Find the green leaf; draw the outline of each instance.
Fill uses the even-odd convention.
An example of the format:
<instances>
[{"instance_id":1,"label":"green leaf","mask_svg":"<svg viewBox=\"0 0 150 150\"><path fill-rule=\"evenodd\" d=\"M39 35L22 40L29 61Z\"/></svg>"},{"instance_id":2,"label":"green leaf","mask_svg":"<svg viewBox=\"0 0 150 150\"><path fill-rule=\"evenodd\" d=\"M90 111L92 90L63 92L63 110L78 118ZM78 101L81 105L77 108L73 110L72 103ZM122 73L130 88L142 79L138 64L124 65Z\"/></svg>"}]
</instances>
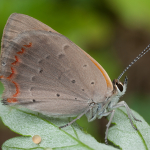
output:
<instances>
[{"instance_id":1,"label":"green leaf","mask_svg":"<svg viewBox=\"0 0 150 150\"><path fill-rule=\"evenodd\" d=\"M59 129L58 127L69 122L67 118L59 119L61 118L51 118L38 113L23 109L13 107L5 106L0 103L0 113L3 123L8 126L11 130L23 136L13 138L8 140L3 144L2 149L4 150L8 149L15 150L26 149L41 150L56 149L75 150L79 149L86 150L92 149L99 150L112 150L116 148L99 143L90 135L82 131L78 125L74 124L70 126L63 129ZM125 108L116 109L115 115L113 119L114 126L109 129L108 139L118 146L122 149L129 150L133 149L140 150L146 150L150 149L150 127L140 115L133 111L132 111L136 118L141 120L143 122L133 121L134 125L138 128L138 131L134 130L131 125L127 116ZM35 135L40 135L43 141L39 144L32 143L32 137Z\"/></svg>"},{"instance_id":2,"label":"green leaf","mask_svg":"<svg viewBox=\"0 0 150 150\"><path fill-rule=\"evenodd\" d=\"M127 115L125 108L117 108L113 119L113 123L115 123L115 125L109 129L108 139L114 143L114 144L118 146L124 150L146 150L150 149L150 127L149 125L139 114L132 110L133 113L136 118L142 121L143 122L135 121L133 118L132 120L135 126L138 130L137 132L133 127L132 127Z\"/></svg>"},{"instance_id":3,"label":"green leaf","mask_svg":"<svg viewBox=\"0 0 150 150\"><path fill-rule=\"evenodd\" d=\"M21 135L23 135L22 136L10 139L5 142L2 147L3 150L11 149L12 150L19 150L23 149L23 150L27 149L40 150L51 148L56 150L60 149L63 150L116 150L112 146L108 146L104 144L99 143L90 135L84 132L75 124L67 127L63 129L59 129L58 127L67 123L68 123L68 119L66 118L61 119L59 118L53 118L47 117L41 114L27 110L19 108L11 107L0 104L0 115L2 120L4 124L10 128L13 131ZM42 139L41 143L40 144L36 144L32 142L32 137L35 135L40 135Z\"/></svg>"}]
</instances>

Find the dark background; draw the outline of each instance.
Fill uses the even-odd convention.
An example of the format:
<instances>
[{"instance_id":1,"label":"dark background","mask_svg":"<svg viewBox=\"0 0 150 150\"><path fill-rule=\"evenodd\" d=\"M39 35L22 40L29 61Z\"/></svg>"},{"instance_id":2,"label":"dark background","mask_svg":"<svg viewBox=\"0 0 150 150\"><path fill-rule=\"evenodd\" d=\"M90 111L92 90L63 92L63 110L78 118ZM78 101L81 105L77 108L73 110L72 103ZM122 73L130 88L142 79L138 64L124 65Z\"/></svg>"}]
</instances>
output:
<instances>
[{"instance_id":1,"label":"dark background","mask_svg":"<svg viewBox=\"0 0 150 150\"><path fill-rule=\"evenodd\" d=\"M107 72L111 80L116 79L123 70L150 42L150 2L149 0L133 0L129 1L123 0L56 0L23 0L25 1L17 0L0 0L0 36L2 36L4 26L11 13L22 13L33 17L52 27L54 29L67 37L87 52L99 62ZM130 68L121 79L122 82L126 74L129 78L127 91L124 97L120 99L127 101L130 108L136 111L150 124L150 93L149 95L150 87L150 52L149 52ZM78 122L83 128L85 130L91 134L100 142L104 141L105 126L107 122L105 118L88 123L86 118L82 117ZM0 122L0 146L6 140L17 135L10 130ZM2 93L3 89L2 83L0 86L0 94Z\"/></svg>"}]
</instances>

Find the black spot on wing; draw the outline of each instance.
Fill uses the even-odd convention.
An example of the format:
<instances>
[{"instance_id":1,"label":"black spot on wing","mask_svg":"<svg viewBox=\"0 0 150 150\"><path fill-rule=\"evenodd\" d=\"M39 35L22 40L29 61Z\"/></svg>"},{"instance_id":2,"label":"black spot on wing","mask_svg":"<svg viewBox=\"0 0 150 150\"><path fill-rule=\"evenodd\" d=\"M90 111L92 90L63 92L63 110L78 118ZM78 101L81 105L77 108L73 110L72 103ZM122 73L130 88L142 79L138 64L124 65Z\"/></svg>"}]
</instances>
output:
<instances>
[{"instance_id":1,"label":"black spot on wing","mask_svg":"<svg viewBox=\"0 0 150 150\"><path fill-rule=\"evenodd\" d=\"M4 99L2 100L1 101L3 105L8 105L7 99Z\"/></svg>"},{"instance_id":2,"label":"black spot on wing","mask_svg":"<svg viewBox=\"0 0 150 150\"><path fill-rule=\"evenodd\" d=\"M56 97L60 97L60 94L57 93L56 95L58 96Z\"/></svg>"},{"instance_id":3,"label":"black spot on wing","mask_svg":"<svg viewBox=\"0 0 150 150\"><path fill-rule=\"evenodd\" d=\"M83 65L83 67L87 67L87 65Z\"/></svg>"},{"instance_id":4,"label":"black spot on wing","mask_svg":"<svg viewBox=\"0 0 150 150\"><path fill-rule=\"evenodd\" d=\"M66 56L65 55L65 54L62 53L58 55L59 60L60 59Z\"/></svg>"},{"instance_id":5,"label":"black spot on wing","mask_svg":"<svg viewBox=\"0 0 150 150\"><path fill-rule=\"evenodd\" d=\"M74 83L77 81L73 80L70 82Z\"/></svg>"}]
</instances>

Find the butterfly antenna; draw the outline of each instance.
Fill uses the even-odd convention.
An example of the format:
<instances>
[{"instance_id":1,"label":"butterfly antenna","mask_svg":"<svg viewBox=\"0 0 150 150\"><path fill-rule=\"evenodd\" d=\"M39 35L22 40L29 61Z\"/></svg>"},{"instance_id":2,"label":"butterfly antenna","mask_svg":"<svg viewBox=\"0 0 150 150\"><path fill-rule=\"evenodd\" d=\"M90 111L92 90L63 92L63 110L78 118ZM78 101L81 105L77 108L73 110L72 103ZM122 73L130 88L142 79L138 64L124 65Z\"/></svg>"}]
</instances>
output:
<instances>
[{"instance_id":1,"label":"butterfly antenna","mask_svg":"<svg viewBox=\"0 0 150 150\"><path fill-rule=\"evenodd\" d=\"M129 64L119 76L118 79L119 80L128 69L138 60L149 51L150 51L150 44L136 57L130 64Z\"/></svg>"}]
</instances>

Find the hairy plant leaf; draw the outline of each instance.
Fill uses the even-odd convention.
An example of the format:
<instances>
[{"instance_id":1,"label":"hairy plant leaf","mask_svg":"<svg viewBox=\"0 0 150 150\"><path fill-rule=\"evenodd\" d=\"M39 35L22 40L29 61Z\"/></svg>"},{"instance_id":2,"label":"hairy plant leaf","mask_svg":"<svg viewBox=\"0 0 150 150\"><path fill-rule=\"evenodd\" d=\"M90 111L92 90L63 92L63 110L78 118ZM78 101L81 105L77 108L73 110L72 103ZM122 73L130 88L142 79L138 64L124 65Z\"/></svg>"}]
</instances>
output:
<instances>
[{"instance_id":1,"label":"hairy plant leaf","mask_svg":"<svg viewBox=\"0 0 150 150\"><path fill-rule=\"evenodd\" d=\"M28 149L40 150L42 149L46 150L46 148L53 149L58 150L56 149L73 150L116 150L112 146L108 146L104 144L99 143L90 135L82 131L78 125L76 124L69 126L63 129L59 129L59 126L61 126L69 122L67 118L51 118L38 113L29 111L29 110L12 107L6 106L0 104L0 115L3 122L6 126L7 126L13 131L23 136L13 138L8 140L3 144L2 149L5 150L9 149L13 150ZM35 135L39 135L42 139L41 143L37 144L33 143L32 138Z\"/></svg>"}]
</instances>

